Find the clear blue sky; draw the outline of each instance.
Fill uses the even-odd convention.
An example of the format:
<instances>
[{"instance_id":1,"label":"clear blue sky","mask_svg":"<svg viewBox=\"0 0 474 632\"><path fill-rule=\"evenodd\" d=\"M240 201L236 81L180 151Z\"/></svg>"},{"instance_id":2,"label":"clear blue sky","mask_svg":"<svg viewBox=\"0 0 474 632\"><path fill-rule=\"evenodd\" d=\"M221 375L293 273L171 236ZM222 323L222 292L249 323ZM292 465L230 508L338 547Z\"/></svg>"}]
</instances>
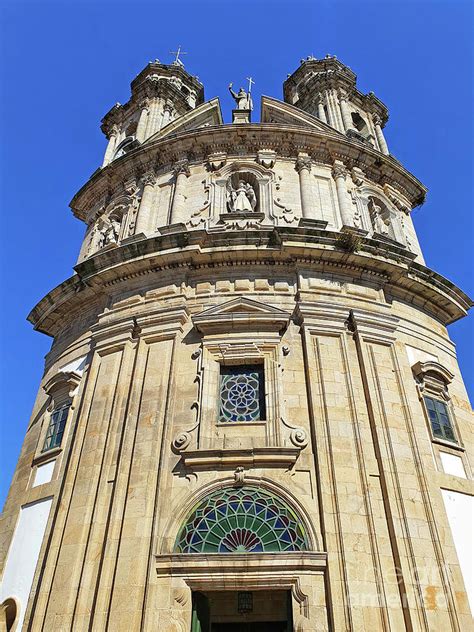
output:
<instances>
[{"instance_id":1,"label":"clear blue sky","mask_svg":"<svg viewBox=\"0 0 474 632\"><path fill-rule=\"evenodd\" d=\"M101 163L106 142L99 128L100 120L115 102L128 100L130 80L151 60L172 61L169 52L181 44L188 54L184 57L186 68L204 82L206 98L221 97L225 120L229 120L232 103L226 87L231 80L238 87L250 73L255 78L254 95L256 104L261 94L282 98L282 82L304 56L334 54L357 73L360 90L373 91L391 110L386 135L392 153L430 189L426 204L414 212L414 220L428 264L474 296L472 269L473 205L473 83L473 3L469 0L383 1L370 2L237 0L153 2L61 2L2 0L1 6L1 178L2 342L0 507L6 496L42 374L44 358L51 340L33 330L25 318L32 306L51 289L72 274L85 227L68 210L69 200ZM450 334L458 346L460 365L469 391L474 393L474 371L472 355L473 315L450 327Z\"/></svg>"}]
</instances>

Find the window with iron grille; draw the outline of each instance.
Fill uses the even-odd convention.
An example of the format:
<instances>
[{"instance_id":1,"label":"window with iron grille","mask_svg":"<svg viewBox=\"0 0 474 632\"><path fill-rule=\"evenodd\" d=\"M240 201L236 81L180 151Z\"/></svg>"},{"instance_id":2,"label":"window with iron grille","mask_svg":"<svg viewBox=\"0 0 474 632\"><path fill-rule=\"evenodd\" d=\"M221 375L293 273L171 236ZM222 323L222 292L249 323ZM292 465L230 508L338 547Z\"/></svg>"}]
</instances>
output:
<instances>
[{"instance_id":1,"label":"window with iron grille","mask_svg":"<svg viewBox=\"0 0 474 632\"><path fill-rule=\"evenodd\" d=\"M54 409L51 415L42 451L43 452L60 446L62 441L65 425L69 410L70 404L68 403Z\"/></svg>"},{"instance_id":2,"label":"window with iron grille","mask_svg":"<svg viewBox=\"0 0 474 632\"><path fill-rule=\"evenodd\" d=\"M444 439L452 442L456 442L456 440L450 418L446 403L440 400L428 396L424 396L424 400L427 410L433 434L437 438Z\"/></svg>"},{"instance_id":3,"label":"window with iron grille","mask_svg":"<svg viewBox=\"0 0 474 632\"><path fill-rule=\"evenodd\" d=\"M265 413L264 370L263 365L248 365L221 366L220 379L220 405L219 422L242 422L265 421Z\"/></svg>"}]
</instances>

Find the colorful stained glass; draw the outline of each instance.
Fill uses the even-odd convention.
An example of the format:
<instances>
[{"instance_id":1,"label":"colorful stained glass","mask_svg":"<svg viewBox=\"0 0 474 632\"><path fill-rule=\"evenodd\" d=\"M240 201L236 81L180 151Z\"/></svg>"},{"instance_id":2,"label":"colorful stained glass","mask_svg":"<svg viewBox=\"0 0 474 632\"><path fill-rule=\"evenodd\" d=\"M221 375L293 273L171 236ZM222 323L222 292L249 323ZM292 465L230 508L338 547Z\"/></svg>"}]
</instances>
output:
<instances>
[{"instance_id":1,"label":"colorful stained glass","mask_svg":"<svg viewBox=\"0 0 474 632\"><path fill-rule=\"evenodd\" d=\"M246 553L298 551L308 549L308 543L304 528L297 516L283 500L263 489L250 486L243 486L236 488L226 488L213 493L203 500L193 510L186 523L182 528L177 539L175 550L182 553Z\"/></svg>"},{"instance_id":2,"label":"colorful stained glass","mask_svg":"<svg viewBox=\"0 0 474 632\"><path fill-rule=\"evenodd\" d=\"M225 366L221 367L220 401L221 399L219 422L247 422L265 420L264 381L263 366L257 365L236 366Z\"/></svg>"}]
</instances>

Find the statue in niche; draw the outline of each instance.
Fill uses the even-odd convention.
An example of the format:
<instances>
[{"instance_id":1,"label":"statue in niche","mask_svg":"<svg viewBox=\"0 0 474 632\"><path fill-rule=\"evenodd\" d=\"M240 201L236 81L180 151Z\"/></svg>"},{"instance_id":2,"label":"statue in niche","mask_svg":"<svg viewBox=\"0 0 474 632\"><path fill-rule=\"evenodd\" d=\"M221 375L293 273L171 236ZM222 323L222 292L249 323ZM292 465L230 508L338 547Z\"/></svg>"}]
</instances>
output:
<instances>
[{"instance_id":1,"label":"statue in niche","mask_svg":"<svg viewBox=\"0 0 474 632\"><path fill-rule=\"evenodd\" d=\"M240 180L236 189L233 188L230 179L227 186L227 207L230 212L251 212L255 210L257 201L254 189L250 184Z\"/></svg>"},{"instance_id":2,"label":"statue in niche","mask_svg":"<svg viewBox=\"0 0 474 632\"><path fill-rule=\"evenodd\" d=\"M100 233L99 242L99 248L102 248L111 244L117 244L121 225L120 221L114 217L109 217L105 222Z\"/></svg>"},{"instance_id":3,"label":"statue in niche","mask_svg":"<svg viewBox=\"0 0 474 632\"><path fill-rule=\"evenodd\" d=\"M240 88L238 93L232 90L233 83L229 83L229 90L236 103L236 109L241 110L253 110L253 105L250 93L250 90L247 94L243 87Z\"/></svg>"},{"instance_id":4,"label":"statue in niche","mask_svg":"<svg viewBox=\"0 0 474 632\"><path fill-rule=\"evenodd\" d=\"M377 205L373 199L371 199L369 207L370 212L373 226L375 232L379 234L385 235L389 236L389 229L385 220L382 214L382 210L381 206Z\"/></svg>"}]
</instances>

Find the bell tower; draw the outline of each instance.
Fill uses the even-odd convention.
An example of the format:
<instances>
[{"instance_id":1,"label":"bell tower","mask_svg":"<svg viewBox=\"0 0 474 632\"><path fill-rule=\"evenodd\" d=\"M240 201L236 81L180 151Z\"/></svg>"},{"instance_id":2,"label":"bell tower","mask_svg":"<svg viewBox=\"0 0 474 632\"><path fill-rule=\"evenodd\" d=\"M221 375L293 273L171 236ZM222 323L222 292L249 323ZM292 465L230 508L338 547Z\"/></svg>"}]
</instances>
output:
<instances>
[{"instance_id":1,"label":"bell tower","mask_svg":"<svg viewBox=\"0 0 474 632\"><path fill-rule=\"evenodd\" d=\"M311 56L301 60L301 66L288 77L284 84L284 101L319 118L323 122L352 138L373 146L385 155L390 155L382 130L388 119L388 109L372 92L363 95L356 87L356 76L350 68L342 63L334 56L326 55L325 59L317 59Z\"/></svg>"},{"instance_id":2,"label":"bell tower","mask_svg":"<svg viewBox=\"0 0 474 632\"><path fill-rule=\"evenodd\" d=\"M178 59L169 65L163 64L157 59L144 68L131 83L131 98L124 104L116 103L103 118L101 128L109 142L104 156L103 167L137 147L173 120L182 116L204 102L204 88L197 77L191 75L186 71L182 62Z\"/></svg>"}]
</instances>

